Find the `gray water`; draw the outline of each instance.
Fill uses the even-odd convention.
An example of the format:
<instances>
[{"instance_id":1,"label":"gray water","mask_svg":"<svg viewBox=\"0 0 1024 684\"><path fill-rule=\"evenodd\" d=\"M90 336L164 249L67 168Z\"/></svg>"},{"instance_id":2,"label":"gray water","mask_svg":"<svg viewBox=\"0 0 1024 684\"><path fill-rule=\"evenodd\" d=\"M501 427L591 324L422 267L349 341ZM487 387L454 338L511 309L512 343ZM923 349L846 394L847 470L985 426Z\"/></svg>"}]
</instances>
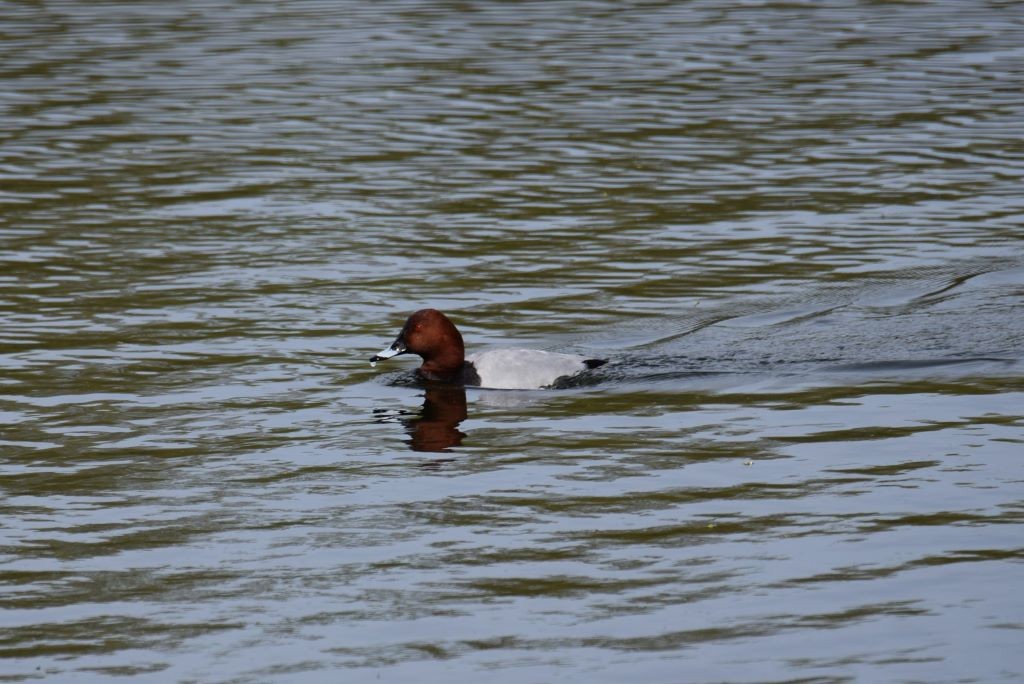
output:
<instances>
[{"instance_id":1,"label":"gray water","mask_svg":"<svg viewBox=\"0 0 1024 684\"><path fill-rule=\"evenodd\" d=\"M1024 679L1024 6L1016 2L829 2L0 3L0 681L309 682L313 681L992 682ZM408 313L428 305L448 312L472 348L527 346L608 358L608 365L547 390L523 392L421 386L408 356L371 368L366 359L392 340Z\"/></svg>"}]
</instances>

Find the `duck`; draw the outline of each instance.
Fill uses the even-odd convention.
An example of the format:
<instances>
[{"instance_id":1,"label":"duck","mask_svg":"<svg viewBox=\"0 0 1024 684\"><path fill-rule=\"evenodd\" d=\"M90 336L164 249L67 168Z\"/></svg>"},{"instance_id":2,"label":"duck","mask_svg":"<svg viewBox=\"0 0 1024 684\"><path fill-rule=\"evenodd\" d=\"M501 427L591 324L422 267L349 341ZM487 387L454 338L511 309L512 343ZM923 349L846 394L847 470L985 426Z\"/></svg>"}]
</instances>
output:
<instances>
[{"instance_id":1,"label":"duck","mask_svg":"<svg viewBox=\"0 0 1024 684\"><path fill-rule=\"evenodd\" d=\"M463 337L452 321L439 310L429 308L419 310L410 315L393 343L369 359L371 364L410 352L421 357L422 363L416 371L420 378L431 381L494 389L540 389L550 387L560 378L570 377L605 364L608 359L594 359L581 356L530 349L493 349L466 356Z\"/></svg>"}]
</instances>

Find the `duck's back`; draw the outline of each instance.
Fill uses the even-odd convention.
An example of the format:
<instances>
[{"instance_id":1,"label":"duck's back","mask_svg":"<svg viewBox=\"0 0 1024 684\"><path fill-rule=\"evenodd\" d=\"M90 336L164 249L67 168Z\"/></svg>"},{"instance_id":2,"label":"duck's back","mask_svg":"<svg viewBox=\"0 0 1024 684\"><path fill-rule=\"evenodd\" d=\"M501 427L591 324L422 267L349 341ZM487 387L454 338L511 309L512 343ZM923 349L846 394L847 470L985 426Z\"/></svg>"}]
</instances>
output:
<instances>
[{"instance_id":1,"label":"duck's back","mask_svg":"<svg viewBox=\"0 0 1024 684\"><path fill-rule=\"evenodd\" d=\"M551 385L560 377L573 375L589 367L584 357L580 356L528 349L495 349L468 355L466 359L476 372L481 387L500 389L537 389Z\"/></svg>"}]
</instances>

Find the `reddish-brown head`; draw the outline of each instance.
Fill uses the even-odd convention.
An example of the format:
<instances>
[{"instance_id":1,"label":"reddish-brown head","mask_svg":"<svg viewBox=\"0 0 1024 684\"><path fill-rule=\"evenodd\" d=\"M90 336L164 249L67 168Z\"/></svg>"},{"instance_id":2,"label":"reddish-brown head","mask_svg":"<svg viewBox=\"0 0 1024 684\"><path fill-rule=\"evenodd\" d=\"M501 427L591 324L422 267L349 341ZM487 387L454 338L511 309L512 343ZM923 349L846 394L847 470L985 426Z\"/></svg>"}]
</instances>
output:
<instances>
[{"instance_id":1,"label":"reddish-brown head","mask_svg":"<svg viewBox=\"0 0 1024 684\"><path fill-rule=\"evenodd\" d=\"M439 357L457 356L460 365L464 359L464 343L461 335L453 323L441 312L435 309L422 309L411 315L407 320L398 338L404 339L407 351L419 355L427 362Z\"/></svg>"},{"instance_id":2,"label":"reddish-brown head","mask_svg":"<svg viewBox=\"0 0 1024 684\"><path fill-rule=\"evenodd\" d=\"M429 377L444 378L452 377L461 371L464 361L464 343L461 335L453 323L441 312L435 309L423 309L411 314L393 344L378 355L372 356L371 361L382 360L402 353L414 353L424 359L419 371Z\"/></svg>"}]
</instances>

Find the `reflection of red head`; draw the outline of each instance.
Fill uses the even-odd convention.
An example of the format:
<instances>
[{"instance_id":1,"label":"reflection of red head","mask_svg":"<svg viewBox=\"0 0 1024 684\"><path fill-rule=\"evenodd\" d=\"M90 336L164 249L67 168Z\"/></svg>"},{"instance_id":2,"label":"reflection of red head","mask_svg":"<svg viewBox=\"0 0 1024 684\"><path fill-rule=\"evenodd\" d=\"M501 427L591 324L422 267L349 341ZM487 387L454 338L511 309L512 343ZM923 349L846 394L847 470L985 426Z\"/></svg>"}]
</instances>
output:
<instances>
[{"instance_id":1,"label":"reflection of red head","mask_svg":"<svg viewBox=\"0 0 1024 684\"><path fill-rule=\"evenodd\" d=\"M413 451L434 452L447 451L451 446L460 446L465 434L458 430L458 426L467 416L466 393L462 387L433 387L426 390L424 405L420 416L406 421L406 428L411 436L410 446Z\"/></svg>"}]
</instances>

